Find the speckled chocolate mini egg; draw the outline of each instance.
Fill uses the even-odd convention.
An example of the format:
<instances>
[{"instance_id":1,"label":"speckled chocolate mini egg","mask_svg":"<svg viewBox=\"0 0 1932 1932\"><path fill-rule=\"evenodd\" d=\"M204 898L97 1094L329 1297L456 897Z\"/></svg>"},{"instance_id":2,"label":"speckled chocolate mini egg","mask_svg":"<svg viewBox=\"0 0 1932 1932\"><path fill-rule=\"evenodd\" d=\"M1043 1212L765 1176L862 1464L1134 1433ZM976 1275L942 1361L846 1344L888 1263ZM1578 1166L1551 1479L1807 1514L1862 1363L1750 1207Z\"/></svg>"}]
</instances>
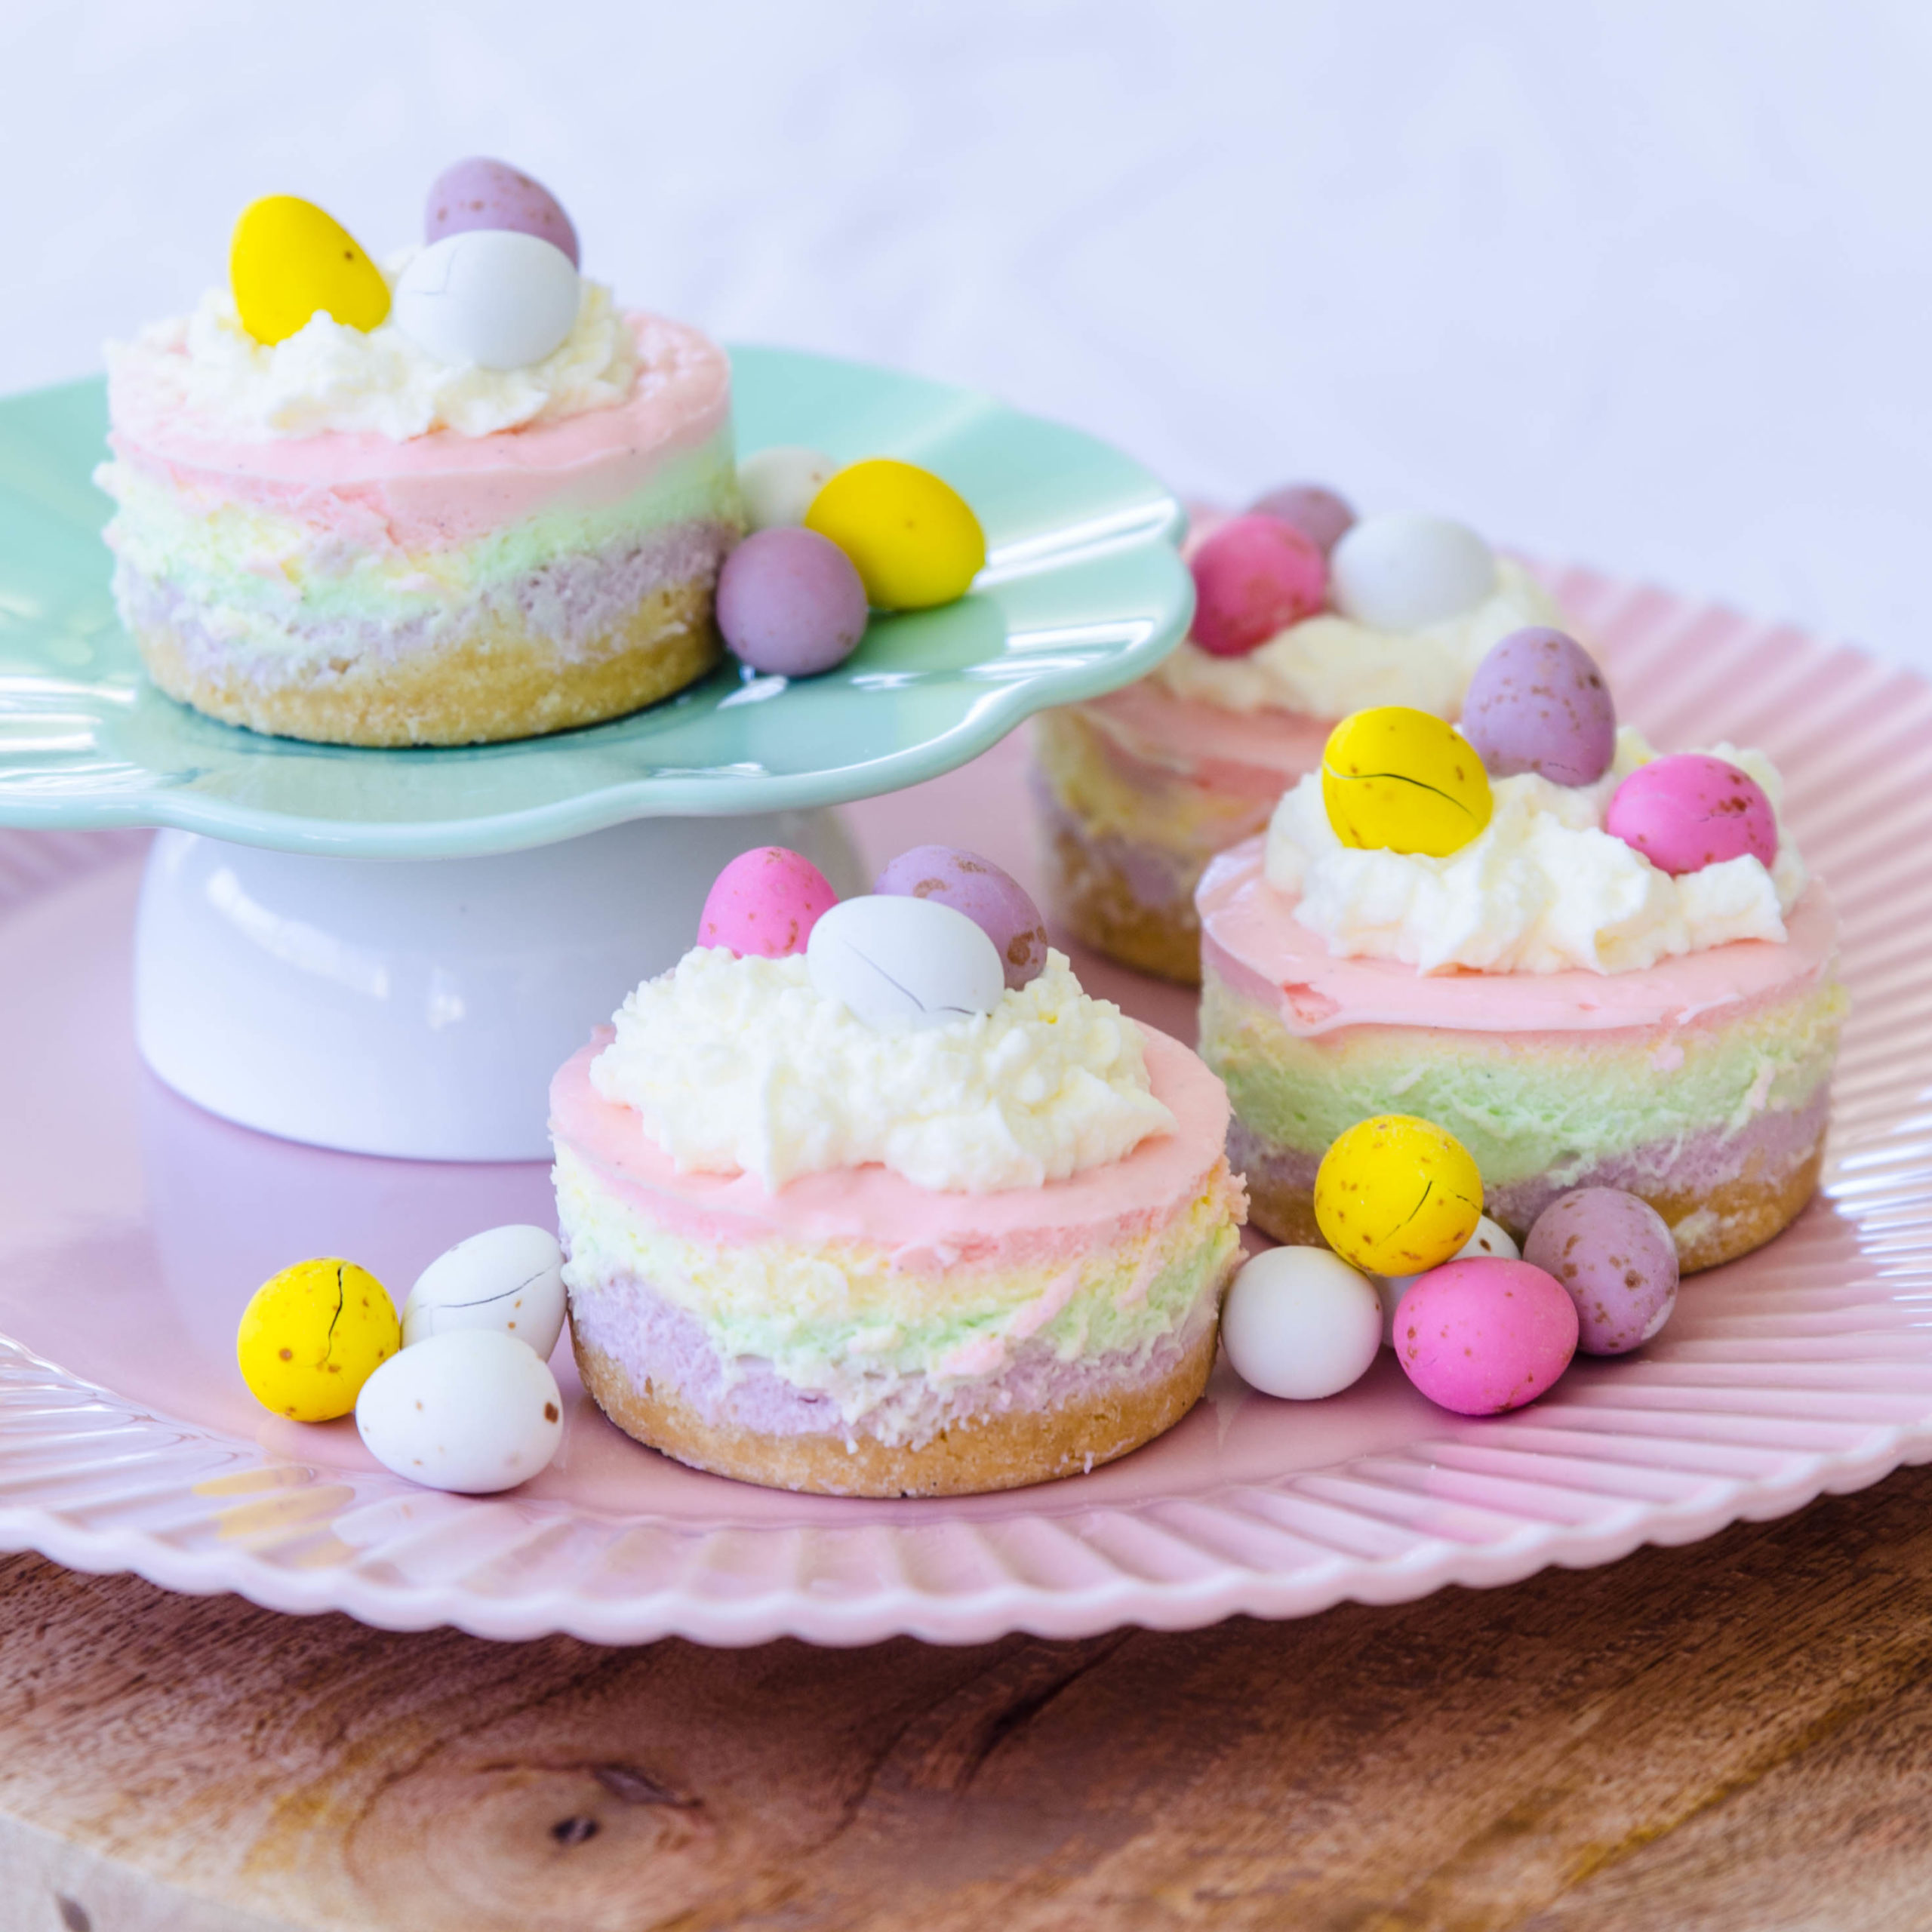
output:
<instances>
[{"instance_id":1,"label":"speckled chocolate mini egg","mask_svg":"<svg viewBox=\"0 0 1932 1932\"><path fill-rule=\"evenodd\" d=\"M1678 1256L1669 1228L1654 1208L1638 1196L1622 1190L1598 1187L1575 1189L1557 1199L1537 1218L1524 1243L1524 1259L1547 1271L1564 1288L1577 1306L1582 1352L1595 1355L1624 1355L1648 1342L1666 1323L1675 1306L1679 1281Z\"/></svg>"},{"instance_id":2,"label":"speckled chocolate mini egg","mask_svg":"<svg viewBox=\"0 0 1932 1932\"><path fill-rule=\"evenodd\" d=\"M1318 485L1300 484L1280 487L1262 495L1250 507L1251 513L1272 516L1297 528L1315 544L1325 558L1332 552L1337 543L1357 521L1356 513L1348 501L1331 489Z\"/></svg>"},{"instance_id":3,"label":"speckled chocolate mini egg","mask_svg":"<svg viewBox=\"0 0 1932 1932\"><path fill-rule=\"evenodd\" d=\"M395 1356L402 1346L400 1323L392 1300L381 1283L361 1266L338 1257L325 1257L294 1263L265 1281L247 1304L237 1330L237 1360L243 1379L258 1403L277 1414L304 1423L328 1421L353 1408L361 1389L381 1363Z\"/></svg>"},{"instance_id":4,"label":"speckled chocolate mini egg","mask_svg":"<svg viewBox=\"0 0 1932 1932\"><path fill-rule=\"evenodd\" d=\"M494 1327L471 1327L432 1334L403 1350L368 1377L355 1405L357 1426L365 1446L387 1469L429 1488L463 1494L494 1494L515 1487L541 1472L555 1457L563 1441L563 1401L555 1377L535 1352L514 1337Z\"/></svg>"},{"instance_id":5,"label":"speckled chocolate mini egg","mask_svg":"<svg viewBox=\"0 0 1932 1932\"><path fill-rule=\"evenodd\" d=\"M1521 1252L1515 1241L1500 1224L1486 1214L1479 1217L1475 1229L1452 1259L1459 1260L1473 1258L1521 1259ZM1383 1318L1383 1343L1394 1346L1395 1318L1403 1298L1423 1275L1418 1272L1401 1275L1372 1274L1369 1278L1377 1291Z\"/></svg>"},{"instance_id":6,"label":"speckled chocolate mini egg","mask_svg":"<svg viewBox=\"0 0 1932 1932\"><path fill-rule=\"evenodd\" d=\"M919 1029L970 1020L994 1012L1005 991L1002 961L987 934L977 924L948 904L906 895L873 894L849 899L829 909L814 925L805 952L812 985L822 996L843 1004L863 1025L887 1030Z\"/></svg>"},{"instance_id":7,"label":"speckled chocolate mini egg","mask_svg":"<svg viewBox=\"0 0 1932 1932\"><path fill-rule=\"evenodd\" d=\"M581 267L579 240L573 224L556 197L534 179L500 160L478 156L460 160L445 169L431 186L425 205L424 238L431 245L453 234L478 230L497 230L526 234L547 242L567 255L573 267Z\"/></svg>"},{"instance_id":8,"label":"speckled chocolate mini egg","mask_svg":"<svg viewBox=\"0 0 1932 1932\"><path fill-rule=\"evenodd\" d=\"M1380 1346L1381 1318L1372 1283L1328 1249L1287 1245L1265 1251L1245 1262L1231 1282L1223 1310L1221 1338L1229 1361L1244 1381L1266 1395L1293 1400L1323 1399L1350 1387L1372 1367Z\"/></svg>"},{"instance_id":9,"label":"speckled chocolate mini egg","mask_svg":"<svg viewBox=\"0 0 1932 1932\"><path fill-rule=\"evenodd\" d=\"M568 340L577 319L582 294L580 277L566 257L549 242L519 232L485 229L449 235L419 251L398 277L394 291L393 321L426 352L445 364L502 371L530 367L549 358Z\"/></svg>"},{"instance_id":10,"label":"speckled chocolate mini egg","mask_svg":"<svg viewBox=\"0 0 1932 1932\"><path fill-rule=\"evenodd\" d=\"M716 590L716 620L726 645L740 662L761 674L798 678L833 669L851 656L865 636L868 622L867 596L857 571L844 552L826 538L803 528L782 525L754 531L733 549L722 567Z\"/></svg>"},{"instance_id":11,"label":"speckled chocolate mini egg","mask_svg":"<svg viewBox=\"0 0 1932 1932\"><path fill-rule=\"evenodd\" d=\"M1706 754L1687 753L1661 757L1631 772L1620 784L1606 808L1603 829L1644 856L1660 870L1677 876L1744 856L1756 857L1767 868L1774 863L1779 847L1777 817L1766 793L1746 773L1724 760Z\"/></svg>"},{"instance_id":12,"label":"speckled chocolate mini egg","mask_svg":"<svg viewBox=\"0 0 1932 1932\"><path fill-rule=\"evenodd\" d=\"M1318 1166L1313 1192L1313 1210L1322 1237L1335 1251L1355 1266L1377 1273L1415 1273L1436 1267L1455 1255L1477 1228L1482 1208L1481 1180L1474 1159L1457 1139L1432 1121L1413 1116L1386 1114L1361 1121L1336 1138Z\"/></svg>"},{"instance_id":13,"label":"speckled chocolate mini egg","mask_svg":"<svg viewBox=\"0 0 1932 1932\"><path fill-rule=\"evenodd\" d=\"M1564 1374L1577 1351L1579 1321L1571 1297L1547 1272L1526 1261L1485 1258L1455 1260L1425 1274L1404 1298L1398 1316L1395 1347L1398 1362L1417 1390L1437 1404L1463 1416L1493 1415L1520 1407L1546 1392Z\"/></svg>"},{"instance_id":14,"label":"speckled chocolate mini egg","mask_svg":"<svg viewBox=\"0 0 1932 1932\"><path fill-rule=\"evenodd\" d=\"M320 312L340 324L367 332L377 328L390 313L391 294L386 281L352 236L326 211L299 197L277 194L259 198L245 208L232 232L229 257L230 285L242 327L257 341L273 346L301 331Z\"/></svg>"},{"instance_id":15,"label":"speckled chocolate mini egg","mask_svg":"<svg viewBox=\"0 0 1932 1932\"><path fill-rule=\"evenodd\" d=\"M1189 561L1197 594L1190 634L1195 647L1215 657L1243 657L1323 609L1328 571L1321 548L1300 528L1272 515L1249 514L1224 521L1193 547Z\"/></svg>"},{"instance_id":16,"label":"speckled chocolate mini egg","mask_svg":"<svg viewBox=\"0 0 1932 1932\"><path fill-rule=\"evenodd\" d=\"M779 958L804 952L817 920L837 903L837 895L818 868L803 856L786 848L764 846L740 854L726 866L713 883L700 913L697 943L702 947L724 947L738 957Z\"/></svg>"},{"instance_id":17,"label":"speckled chocolate mini egg","mask_svg":"<svg viewBox=\"0 0 1932 1932\"><path fill-rule=\"evenodd\" d=\"M874 893L937 900L961 912L984 931L1001 955L1007 987L1017 991L1038 976L1045 964L1048 940L1042 915L1030 895L1003 869L967 848L932 844L910 848L888 863L875 881Z\"/></svg>"},{"instance_id":18,"label":"speckled chocolate mini egg","mask_svg":"<svg viewBox=\"0 0 1932 1932\"><path fill-rule=\"evenodd\" d=\"M1582 646L1562 630L1531 626L1510 633L1494 645L1477 668L1464 702L1460 728L1494 778L1533 773L1557 784L1577 787L1594 783L1608 768L1614 753L1617 719L1614 701L1602 672Z\"/></svg>"},{"instance_id":19,"label":"speckled chocolate mini egg","mask_svg":"<svg viewBox=\"0 0 1932 1932\"><path fill-rule=\"evenodd\" d=\"M1391 514L1355 522L1336 543L1331 559L1332 599L1342 614L1365 626L1392 632L1413 629L1460 616L1482 603L1494 589L1497 572L1495 556L1483 539L1469 528L1447 519L1414 514Z\"/></svg>"},{"instance_id":20,"label":"speckled chocolate mini egg","mask_svg":"<svg viewBox=\"0 0 1932 1932\"><path fill-rule=\"evenodd\" d=\"M1451 855L1479 835L1489 823L1494 804L1487 774L1471 743L1442 719L1412 707L1390 705L1356 712L1337 724L1324 746L1321 770L1321 792L1330 826L1345 847L1441 857Z\"/></svg>"}]
</instances>

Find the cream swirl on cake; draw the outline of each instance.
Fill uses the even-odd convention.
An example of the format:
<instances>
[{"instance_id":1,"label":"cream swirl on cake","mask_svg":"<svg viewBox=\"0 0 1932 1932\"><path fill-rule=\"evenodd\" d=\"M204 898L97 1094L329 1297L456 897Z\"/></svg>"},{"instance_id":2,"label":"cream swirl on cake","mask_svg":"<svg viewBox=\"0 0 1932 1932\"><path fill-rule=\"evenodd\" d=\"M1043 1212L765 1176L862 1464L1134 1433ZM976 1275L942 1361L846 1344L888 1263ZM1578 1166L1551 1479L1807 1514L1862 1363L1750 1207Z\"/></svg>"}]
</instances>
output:
<instances>
[{"instance_id":1,"label":"cream swirl on cake","mask_svg":"<svg viewBox=\"0 0 1932 1932\"><path fill-rule=\"evenodd\" d=\"M1214 657L1186 641L1155 670L1153 678L1175 697L1238 712L1277 711L1331 720L1377 704L1402 703L1453 718L1475 668L1500 638L1524 626L1561 623L1561 612L1549 594L1520 563L1499 558L1493 589L1472 608L1408 629L1388 629L1334 611L1324 611L1289 626L1243 657Z\"/></svg>"},{"instance_id":2,"label":"cream swirl on cake","mask_svg":"<svg viewBox=\"0 0 1932 1932\"><path fill-rule=\"evenodd\" d=\"M122 386L139 386L149 410L192 418L208 433L248 440L309 436L329 432L373 435L401 442L441 430L474 438L620 405L632 393L640 365L635 331L605 286L584 278L575 323L561 344L538 363L500 370L445 361L428 352L392 318L367 331L344 325L321 309L297 332L273 344L258 341L244 328L234 295L226 287L207 290L191 314L149 325L130 343L107 346L109 373ZM392 289L418 252L405 249L387 260L383 275Z\"/></svg>"},{"instance_id":3,"label":"cream swirl on cake","mask_svg":"<svg viewBox=\"0 0 1932 1932\"><path fill-rule=\"evenodd\" d=\"M638 986L614 1017L615 1037L592 1063L590 1082L604 1099L634 1110L641 1131L685 1172L752 1174L774 1191L798 1176L878 1163L924 1189L979 1194L1036 1186L1118 1160L1150 1134L1172 1129L1173 1114L1152 1093L1140 1030L1112 1004L1085 994L1063 955L1050 951L1044 969L1023 988L1004 991L994 1011L915 1032L881 1031L814 988L804 956L736 958L724 947L693 949L669 974Z\"/></svg>"},{"instance_id":4,"label":"cream swirl on cake","mask_svg":"<svg viewBox=\"0 0 1932 1932\"><path fill-rule=\"evenodd\" d=\"M1265 875L1270 886L1294 900L1296 921L1325 940L1331 955L1395 960L1429 974L1450 971L1546 974L1578 969L1603 974L1639 971L1665 959L1743 940L1786 940L1786 918L1803 893L1809 874L1780 818L1777 856L1770 868L1749 854L1673 876L1602 829L1606 810L1623 779L1658 755L1634 729L1623 728L1611 768L1592 785L1561 786L1531 774L1494 781L1492 817L1478 836L1447 857L1344 845L1329 820L1318 774L1303 778L1284 796L1271 821L1265 847ZM1783 797L1780 776L1763 753L1720 745L1710 754L1742 769L1762 788L1776 811Z\"/></svg>"}]
</instances>

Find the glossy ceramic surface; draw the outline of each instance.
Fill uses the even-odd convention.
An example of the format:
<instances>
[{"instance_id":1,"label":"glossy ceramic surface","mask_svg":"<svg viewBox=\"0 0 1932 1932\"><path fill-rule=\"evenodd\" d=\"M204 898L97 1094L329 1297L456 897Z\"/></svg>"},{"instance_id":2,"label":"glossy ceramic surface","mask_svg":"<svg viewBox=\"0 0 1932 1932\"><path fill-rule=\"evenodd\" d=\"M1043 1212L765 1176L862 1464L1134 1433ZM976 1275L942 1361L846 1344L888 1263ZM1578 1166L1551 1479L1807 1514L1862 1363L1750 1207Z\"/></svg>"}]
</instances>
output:
<instances>
[{"instance_id":1,"label":"glossy ceramic surface","mask_svg":"<svg viewBox=\"0 0 1932 1932\"><path fill-rule=\"evenodd\" d=\"M88 479L105 453L104 392L98 380L0 400L0 824L48 829L160 825L293 851L386 859L472 857L549 843L641 817L728 815L839 803L926 780L986 750L1040 707L1109 690L1149 669L1183 632L1192 585L1173 546L1181 518L1173 499L1139 466L1099 441L955 388L856 365L773 349L740 348L732 353L739 449L804 442L841 460L894 454L940 471L973 503L989 537L989 559L972 593L950 607L875 620L860 649L839 669L807 681L741 676L733 665L648 712L588 729L497 746L376 752L266 738L206 718L149 687L109 597L109 559L98 535L111 506Z\"/></svg>"},{"instance_id":2,"label":"glossy ceramic surface","mask_svg":"<svg viewBox=\"0 0 1932 1932\"><path fill-rule=\"evenodd\" d=\"M1398 1601L1451 1583L1500 1585L1552 1562L1582 1566L1783 1511L1932 1454L1932 691L1918 679L1796 635L1571 572L1558 589L1610 662L1626 715L1666 745L1730 737L1765 746L1785 768L1792 820L1842 908L1854 1009L1838 1081L1828 1195L1768 1250L1690 1283L1666 1335L1635 1358L1579 1365L1547 1398L1508 1417L1461 1421L1424 1403L1385 1356L1363 1385L1325 1404L1292 1405L1247 1392L1222 1365L1204 1402L1173 1434L1117 1465L1062 1484L968 1501L883 1503L787 1497L689 1472L630 1443L587 1407L558 1355L572 1407L561 1460L523 1492L472 1500L417 1491L374 1466L346 1423L314 1429L275 1422L252 1407L231 1364L234 1321L255 1282L298 1255L345 1251L401 1289L440 1247L485 1224L549 1215L544 1169L391 1162L306 1150L221 1123L181 1101L141 1071L128 1028L129 922L143 841L132 834L0 839L0 1541L191 1590L232 1589L288 1610L342 1609L379 1624L635 1641L672 1632L728 1644L789 1633L854 1644L898 1632L968 1642L1017 1627L1074 1637L1126 1621L1188 1627L1238 1611L1300 1615L1345 1598ZM934 838L964 838L1024 869L1021 746L1013 743L938 783L850 814L872 860ZM1094 964L1088 981L1174 1032L1192 1026L1189 997Z\"/></svg>"}]
</instances>

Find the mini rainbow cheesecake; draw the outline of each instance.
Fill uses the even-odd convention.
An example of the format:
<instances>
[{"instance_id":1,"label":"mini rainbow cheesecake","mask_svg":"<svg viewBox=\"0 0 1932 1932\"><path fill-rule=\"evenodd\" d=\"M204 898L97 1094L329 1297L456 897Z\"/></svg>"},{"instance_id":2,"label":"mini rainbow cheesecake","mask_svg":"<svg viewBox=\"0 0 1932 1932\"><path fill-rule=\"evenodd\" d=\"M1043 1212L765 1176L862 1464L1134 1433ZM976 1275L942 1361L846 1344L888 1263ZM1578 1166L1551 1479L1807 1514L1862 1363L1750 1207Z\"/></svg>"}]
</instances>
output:
<instances>
[{"instance_id":1,"label":"mini rainbow cheesecake","mask_svg":"<svg viewBox=\"0 0 1932 1932\"><path fill-rule=\"evenodd\" d=\"M728 365L721 349L688 326L616 306L608 288L580 275L576 232L553 197L503 164L477 159L448 170L431 190L423 245L377 267L322 210L291 196L270 196L245 210L233 236L229 285L109 352L112 457L97 476L118 506L109 528L117 605L155 685L224 721L297 738L371 746L456 744L546 733L632 711L687 685L717 660L712 594L722 558L743 526L734 460Z\"/></svg>"},{"instance_id":2,"label":"mini rainbow cheesecake","mask_svg":"<svg viewBox=\"0 0 1932 1932\"><path fill-rule=\"evenodd\" d=\"M996 1490L1080 1473L1124 1454L1173 1426L1199 1397L1214 1355L1220 1297L1237 1261L1245 1199L1223 1154L1229 1108L1221 1084L1191 1051L1084 994L1020 888L987 862L950 848L924 848L893 862L872 894L838 903L807 861L774 848L743 855L719 878L694 947L672 971L637 988L602 1037L563 1066L551 1091L555 1174L574 1349L583 1383L614 1423L641 1441L694 1466L772 1487L844 1495L931 1495Z\"/></svg>"},{"instance_id":3,"label":"mini rainbow cheesecake","mask_svg":"<svg viewBox=\"0 0 1932 1932\"><path fill-rule=\"evenodd\" d=\"M1230 1158L1247 1175L1257 1224L1284 1241L1319 1242L1312 1195L1323 1151L1358 1121L1396 1114L1433 1121L1466 1145L1483 1173L1487 1213L1519 1240L1555 1198L1577 1188L1615 1188L1649 1201L1670 1227L1684 1272L1716 1266L1770 1240L1799 1213L1817 1187L1844 995L1836 980L1837 920L1780 817L1780 777L1766 758L1730 747L1660 758L1633 731L1619 731L1601 674L1571 638L1535 629L1502 641L1476 673L1460 732L1420 712L1385 706L1346 719L1329 740L1322 766L1282 797L1266 835L1217 858L1201 881L1202 1054L1231 1090Z\"/></svg>"},{"instance_id":4,"label":"mini rainbow cheesecake","mask_svg":"<svg viewBox=\"0 0 1932 1932\"><path fill-rule=\"evenodd\" d=\"M1146 679L1098 699L1043 714L1035 725L1035 789L1049 863L1049 902L1058 919L1083 943L1137 968L1191 985L1200 977L1194 891L1209 857L1262 831L1282 789L1318 765L1323 744L1337 719L1364 707L1395 702L1454 719L1474 668L1497 639L1522 626L1562 621L1553 599L1519 562L1497 556L1475 532L1441 518L1390 515L1362 520L1331 491L1303 485L1274 492L1240 517L1197 512L1186 548L1198 592L1191 636Z\"/></svg>"}]
</instances>

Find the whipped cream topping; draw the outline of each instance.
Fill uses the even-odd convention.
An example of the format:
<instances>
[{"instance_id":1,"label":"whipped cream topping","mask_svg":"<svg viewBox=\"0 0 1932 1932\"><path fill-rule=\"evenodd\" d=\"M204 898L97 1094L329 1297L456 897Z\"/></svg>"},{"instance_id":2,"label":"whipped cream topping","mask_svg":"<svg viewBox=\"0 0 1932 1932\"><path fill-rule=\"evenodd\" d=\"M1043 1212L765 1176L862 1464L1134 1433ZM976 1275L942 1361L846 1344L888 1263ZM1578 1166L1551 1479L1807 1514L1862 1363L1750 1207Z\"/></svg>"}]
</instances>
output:
<instances>
[{"instance_id":1,"label":"whipped cream topping","mask_svg":"<svg viewBox=\"0 0 1932 1932\"><path fill-rule=\"evenodd\" d=\"M1484 973L1628 972L1739 940L1786 940L1785 920L1808 881L1804 861L1780 817L1778 854L1771 869L1747 855L1674 878L1601 827L1605 810L1621 779L1658 755L1633 729L1623 729L1611 771L1590 787L1563 787L1531 774L1493 781L1494 815L1483 833L1445 858L1344 848L1327 820L1319 771L1306 777L1280 801L1266 837L1265 874L1272 887L1297 897L1295 920L1325 940L1331 956L1386 958L1431 973L1463 969ZM1779 773L1761 752L1721 744L1710 751L1752 777L1778 811L1783 791Z\"/></svg>"},{"instance_id":2,"label":"whipped cream topping","mask_svg":"<svg viewBox=\"0 0 1932 1932\"><path fill-rule=\"evenodd\" d=\"M1174 1115L1152 1092L1140 1029L1112 1004L1086 995L1063 955L1050 950L1045 969L1023 989L1004 991L995 1011L914 1032L874 1029L813 988L804 957L736 958L724 948L696 948L670 971L636 988L614 1017L615 1038L591 1065L591 1084L605 1099L635 1109L646 1134L685 1171L755 1174L774 1192L796 1176L881 1164L926 1189L982 1194L1032 1187L1119 1160L1149 1136L1174 1131Z\"/></svg>"},{"instance_id":3,"label":"whipped cream topping","mask_svg":"<svg viewBox=\"0 0 1932 1932\"><path fill-rule=\"evenodd\" d=\"M1372 706L1399 703L1452 719L1458 713L1471 676L1493 645L1512 631L1532 625L1562 625L1565 618L1552 597L1518 562L1499 558L1495 588L1481 603L1453 617L1406 632L1381 631L1334 613L1324 613L1291 626L1244 657L1215 657L1186 641L1152 675L1174 694L1239 712L1276 709L1331 720Z\"/></svg>"},{"instance_id":4,"label":"whipped cream topping","mask_svg":"<svg viewBox=\"0 0 1932 1932\"><path fill-rule=\"evenodd\" d=\"M109 370L137 377L159 408L188 417L210 436L255 441L338 432L374 434L400 442L440 430L472 438L565 418L623 402L631 394L639 368L635 334L606 287L585 278L577 318L565 343L540 363L506 371L444 363L429 354L390 320L365 333L318 311L299 332L272 346L258 342L242 328L232 293L225 287L208 290L191 315L150 324L131 343L106 345ZM382 269L392 288L417 251L407 249L389 258Z\"/></svg>"}]
</instances>

